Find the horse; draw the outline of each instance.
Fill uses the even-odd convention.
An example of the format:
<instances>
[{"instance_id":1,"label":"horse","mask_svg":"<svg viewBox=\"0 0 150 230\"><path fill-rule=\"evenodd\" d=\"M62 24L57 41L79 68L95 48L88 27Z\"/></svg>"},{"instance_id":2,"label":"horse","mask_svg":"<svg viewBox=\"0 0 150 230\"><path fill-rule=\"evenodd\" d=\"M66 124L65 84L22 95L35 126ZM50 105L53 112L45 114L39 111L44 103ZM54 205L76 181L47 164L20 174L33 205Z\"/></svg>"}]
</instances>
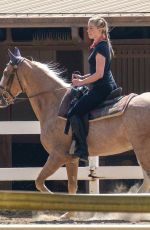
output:
<instances>
[{"instance_id":1,"label":"horse","mask_svg":"<svg viewBox=\"0 0 150 230\"><path fill-rule=\"evenodd\" d=\"M70 130L68 135L64 135L65 120L61 119L58 115L58 111L60 103L70 84L64 82L58 75L57 71L51 67L49 67L45 64L22 57L18 48L14 48L16 49L13 51L8 50L10 60L3 72L3 75L0 82L0 95L2 99L0 106L2 107L6 105L3 101L6 101L8 105L14 102L17 96L22 93L26 93L35 114L40 123L41 130L40 141L48 153L49 154L46 162L36 180L35 184L38 191L52 193L45 185L45 180L58 170L61 166L65 165L66 167L68 179L68 192L74 195L77 191L77 176L79 160L68 153L72 140L72 135ZM101 120L90 122L89 128L89 132L87 140L89 148L89 156L107 156L121 153L133 149L136 155L139 164L142 168L144 178L143 183L137 192L148 192L150 189L150 122L150 93L148 92L136 96L131 99L125 111L122 115Z\"/></svg>"}]
</instances>

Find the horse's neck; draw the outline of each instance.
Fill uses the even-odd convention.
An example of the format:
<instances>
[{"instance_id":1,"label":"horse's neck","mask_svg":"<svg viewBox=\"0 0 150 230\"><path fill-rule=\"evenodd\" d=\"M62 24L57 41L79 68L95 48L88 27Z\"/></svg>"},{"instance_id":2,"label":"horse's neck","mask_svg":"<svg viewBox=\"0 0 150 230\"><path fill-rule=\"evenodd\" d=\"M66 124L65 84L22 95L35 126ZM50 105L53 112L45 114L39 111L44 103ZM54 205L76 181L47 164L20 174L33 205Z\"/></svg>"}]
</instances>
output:
<instances>
[{"instance_id":1,"label":"horse's neck","mask_svg":"<svg viewBox=\"0 0 150 230\"><path fill-rule=\"evenodd\" d=\"M58 110L61 99L66 91L65 87L64 89L63 89L59 91L56 90L56 92L50 91L44 92L46 93L42 93L38 96L36 96L34 97L29 99L32 107L39 121L43 122L44 121L49 120L53 117L57 117Z\"/></svg>"},{"instance_id":2,"label":"horse's neck","mask_svg":"<svg viewBox=\"0 0 150 230\"><path fill-rule=\"evenodd\" d=\"M27 76L25 80L26 80L25 85L26 83L26 93L29 98L32 107L39 121L42 121L47 119L47 117L52 117L57 116L58 109L61 99L67 90L68 89L59 82L54 79L49 77L50 76L46 76L40 77L42 76L37 76L37 74L31 71L31 73Z\"/></svg>"}]
</instances>

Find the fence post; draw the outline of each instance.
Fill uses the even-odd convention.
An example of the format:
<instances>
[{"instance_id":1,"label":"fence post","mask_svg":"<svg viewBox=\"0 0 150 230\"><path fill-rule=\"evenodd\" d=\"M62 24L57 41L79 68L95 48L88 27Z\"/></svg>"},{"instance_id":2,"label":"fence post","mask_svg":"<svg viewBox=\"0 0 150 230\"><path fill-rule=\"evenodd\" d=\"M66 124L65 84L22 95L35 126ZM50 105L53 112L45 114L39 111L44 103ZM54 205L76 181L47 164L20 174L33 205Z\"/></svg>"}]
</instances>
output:
<instances>
[{"instance_id":1,"label":"fence post","mask_svg":"<svg viewBox=\"0 0 150 230\"><path fill-rule=\"evenodd\" d=\"M99 192L99 179L91 179L93 180L89 180L89 193L92 194L99 194L100 190ZM89 166L91 174L95 175L93 174L95 174L95 169L99 167L99 157L95 156L97 157L89 157Z\"/></svg>"}]
</instances>

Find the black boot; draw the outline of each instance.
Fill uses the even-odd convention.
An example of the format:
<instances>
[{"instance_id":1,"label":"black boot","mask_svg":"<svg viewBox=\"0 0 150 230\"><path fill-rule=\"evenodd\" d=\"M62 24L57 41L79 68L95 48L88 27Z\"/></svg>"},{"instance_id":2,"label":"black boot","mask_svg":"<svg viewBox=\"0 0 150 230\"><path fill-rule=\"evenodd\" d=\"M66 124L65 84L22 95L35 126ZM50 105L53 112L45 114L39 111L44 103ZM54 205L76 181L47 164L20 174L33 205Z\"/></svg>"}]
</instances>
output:
<instances>
[{"instance_id":1,"label":"black boot","mask_svg":"<svg viewBox=\"0 0 150 230\"><path fill-rule=\"evenodd\" d=\"M82 123L83 124L86 136L87 138L89 131L89 114L85 114L81 119Z\"/></svg>"},{"instance_id":2,"label":"black boot","mask_svg":"<svg viewBox=\"0 0 150 230\"><path fill-rule=\"evenodd\" d=\"M86 130L85 132L84 126L79 116L75 115L73 115L70 119L70 123L72 128L73 138L74 138L76 142L74 154L75 157L79 157L80 159L80 160L84 161L88 161L88 148L86 140Z\"/></svg>"}]
</instances>

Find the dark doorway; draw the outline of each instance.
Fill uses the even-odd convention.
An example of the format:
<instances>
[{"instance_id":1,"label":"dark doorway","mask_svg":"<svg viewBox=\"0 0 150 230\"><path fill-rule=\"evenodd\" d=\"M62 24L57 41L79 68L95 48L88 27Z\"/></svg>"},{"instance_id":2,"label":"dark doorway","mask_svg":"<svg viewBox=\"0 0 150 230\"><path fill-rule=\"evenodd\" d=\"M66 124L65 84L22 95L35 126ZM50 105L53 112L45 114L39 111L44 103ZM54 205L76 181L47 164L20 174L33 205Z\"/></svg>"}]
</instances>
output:
<instances>
[{"instance_id":1,"label":"dark doorway","mask_svg":"<svg viewBox=\"0 0 150 230\"><path fill-rule=\"evenodd\" d=\"M68 51L64 50L58 51L56 51L56 60L58 64L59 62L60 67L62 70L62 77L68 82L72 81L71 80L71 76L74 71L79 71L82 75L83 73L83 57L82 50L70 50Z\"/></svg>"}]
</instances>

